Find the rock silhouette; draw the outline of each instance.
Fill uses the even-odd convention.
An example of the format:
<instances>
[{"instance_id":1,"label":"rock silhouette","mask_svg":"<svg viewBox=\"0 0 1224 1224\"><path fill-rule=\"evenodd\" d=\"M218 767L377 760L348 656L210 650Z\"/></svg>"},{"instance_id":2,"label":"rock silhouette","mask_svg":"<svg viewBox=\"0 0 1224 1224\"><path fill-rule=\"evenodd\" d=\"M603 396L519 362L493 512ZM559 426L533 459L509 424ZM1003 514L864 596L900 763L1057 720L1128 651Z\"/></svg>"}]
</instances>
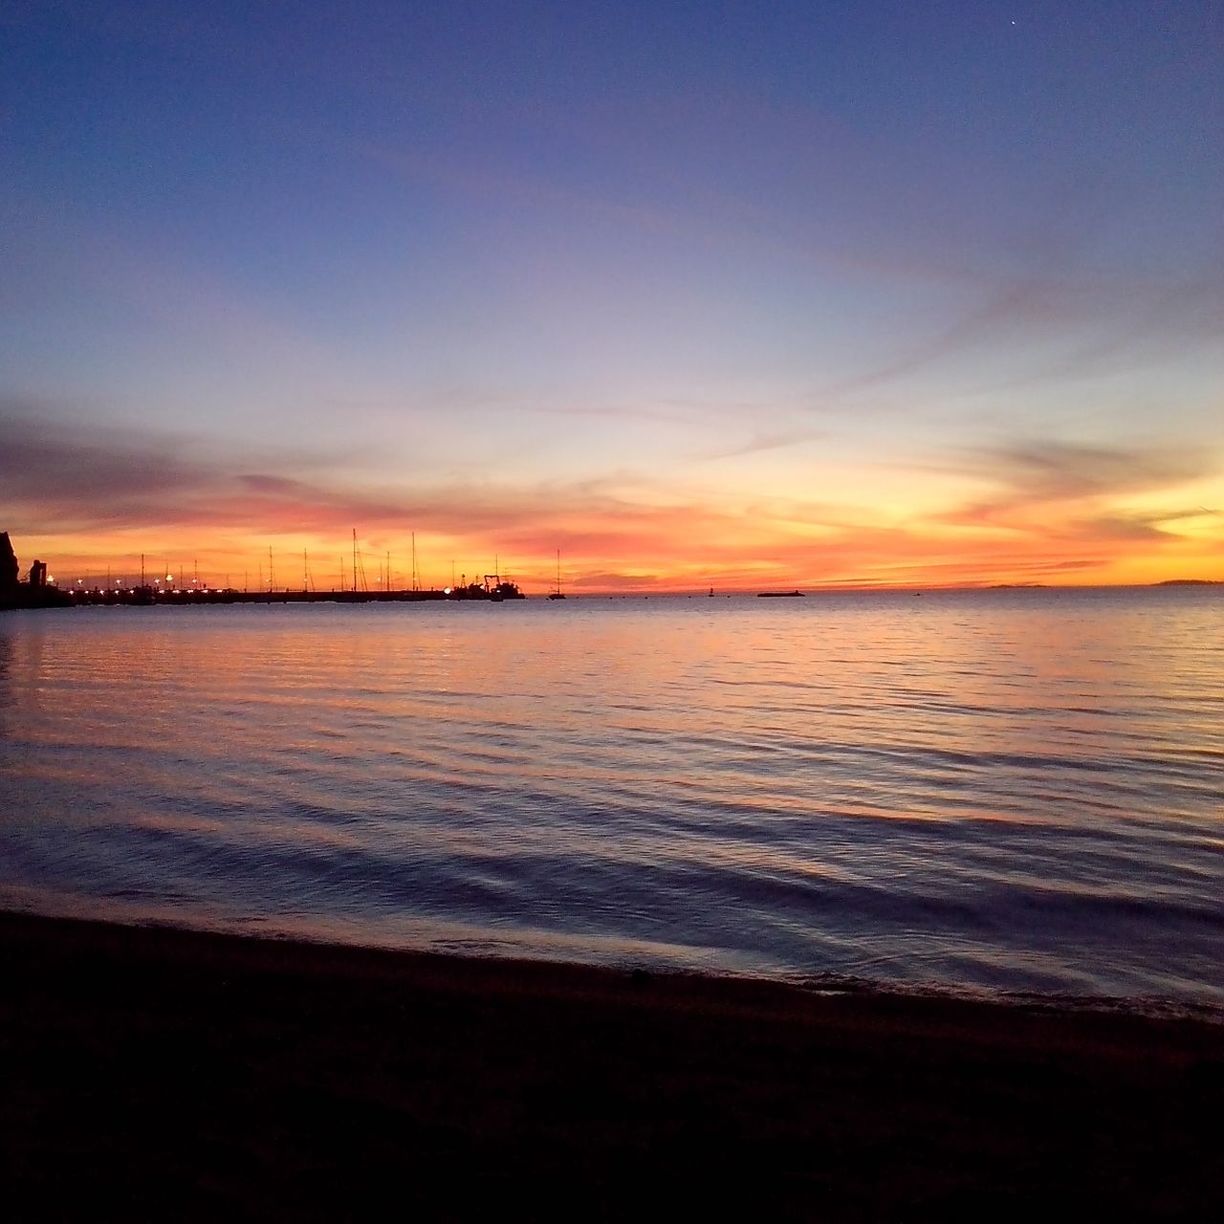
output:
<instances>
[{"instance_id":1,"label":"rock silhouette","mask_svg":"<svg viewBox=\"0 0 1224 1224\"><path fill-rule=\"evenodd\" d=\"M0 608L16 606L18 592L19 564L8 533L0 531Z\"/></svg>"}]
</instances>

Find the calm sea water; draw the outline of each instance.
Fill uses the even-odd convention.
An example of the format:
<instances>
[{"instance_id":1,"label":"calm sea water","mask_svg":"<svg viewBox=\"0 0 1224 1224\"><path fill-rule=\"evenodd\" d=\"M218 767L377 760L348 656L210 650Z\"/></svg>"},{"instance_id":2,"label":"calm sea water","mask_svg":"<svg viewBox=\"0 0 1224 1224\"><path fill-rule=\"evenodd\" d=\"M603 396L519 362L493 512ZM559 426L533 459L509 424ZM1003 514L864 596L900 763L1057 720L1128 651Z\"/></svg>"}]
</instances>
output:
<instances>
[{"instance_id":1,"label":"calm sea water","mask_svg":"<svg viewBox=\"0 0 1224 1224\"><path fill-rule=\"evenodd\" d=\"M0 906L395 945L802 976L845 975L887 983L1224 1002L1224 588L719 599L579 600L492 605L290 606L201 609L92 609L0 615Z\"/></svg>"}]
</instances>

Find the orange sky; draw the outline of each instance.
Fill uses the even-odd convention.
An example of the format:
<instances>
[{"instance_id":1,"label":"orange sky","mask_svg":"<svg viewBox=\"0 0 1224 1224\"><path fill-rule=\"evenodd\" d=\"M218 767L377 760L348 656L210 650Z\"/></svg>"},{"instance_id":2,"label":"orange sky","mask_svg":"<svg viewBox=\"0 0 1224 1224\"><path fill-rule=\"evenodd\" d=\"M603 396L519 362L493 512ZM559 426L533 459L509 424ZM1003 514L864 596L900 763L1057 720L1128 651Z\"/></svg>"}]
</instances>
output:
<instances>
[{"instance_id":1,"label":"orange sky","mask_svg":"<svg viewBox=\"0 0 1224 1224\"><path fill-rule=\"evenodd\" d=\"M1224 579L1224 517L1210 506L1224 504L1224 481L1158 458L1052 448L1041 455L996 456L988 477L863 469L861 486L888 490L878 500L827 501L776 491L766 496L723 488L720 502L700 500L701 490L546 487L524 491L505 486L407 492L388 487L358 494L285 478L228 479L211 472L176 472L167 488L139 495L131 506L72 498L71 487L55 499L45 489L9 516L23 568L36 556L48 560L58 580L135 578L144 552L147 574L217 584L267 586L270 547L275 586L302 587L304 563L316 588L351 583L351 528L356 526L364 578L371 587L383 582L388 551L392 584L409 585L414 531L420 583L447 586L453 575L482 576L496 566L533 594L551 588L560 549L563 583L570 593L831 586L933 586L1031 582L1054 584L1147 583L1175 578ZM856 482L833 470L822 480L814 468L812 485L849 499ZM56 516L78 521L51 533L33 530L38 520ZM90 466L97 475L109 460L100 454ZM1149 470L1145 481L1132 475L1141 464Z\"/></svg>"}]
</instances>

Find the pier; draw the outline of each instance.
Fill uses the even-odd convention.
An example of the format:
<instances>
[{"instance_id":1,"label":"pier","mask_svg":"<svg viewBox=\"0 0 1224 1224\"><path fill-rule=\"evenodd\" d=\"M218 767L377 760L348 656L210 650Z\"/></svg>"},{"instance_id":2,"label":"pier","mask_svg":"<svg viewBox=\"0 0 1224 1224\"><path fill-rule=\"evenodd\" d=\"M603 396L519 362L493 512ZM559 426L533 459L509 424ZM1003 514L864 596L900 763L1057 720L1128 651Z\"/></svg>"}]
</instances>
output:
<instances>
[{"instance_id":1,"label":"pier","mask_svg":"<svg viewBox=\"0 0 1224 1224\"><path fill-rule=\"evenodd\" d=\"M501 602L526 598L513 583L500 583L490 588L476 584L466 587L424 590L325 590L248 591L232 589L140 587L115 589L76 587L63 592L69 604L77 606L191 606L247 604L307 604L324 603L347 604L440 602Z\"/></svg>"}]
</instances>

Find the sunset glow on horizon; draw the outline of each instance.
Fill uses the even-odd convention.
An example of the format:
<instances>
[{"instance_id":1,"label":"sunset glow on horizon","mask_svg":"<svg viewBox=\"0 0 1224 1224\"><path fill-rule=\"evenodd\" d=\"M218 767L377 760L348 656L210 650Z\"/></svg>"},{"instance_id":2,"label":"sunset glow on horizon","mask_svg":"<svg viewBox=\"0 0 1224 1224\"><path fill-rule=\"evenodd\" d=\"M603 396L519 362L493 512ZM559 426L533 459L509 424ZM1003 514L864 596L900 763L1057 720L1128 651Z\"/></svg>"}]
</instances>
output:
<instances>
[{"instance_id":1,"label":"sunset glow on horizon","mask_svg":"<svg viewBox=\"0 0 1224 1224\"><path fill-rule=\"evenodd\" d=\"M355 6L338 16L308 5L15 4L3 19L0 203L9 240L0 256L0 516L25 568L42 557L62 584L168 573L234 585L277 587L350 585L353 529L368 584L410 585L412 537L422 587L499 571L536 595L561 580L569 593L1224 581L1224 26L1216 4L1054 4L554 5Z\"/></svg>"}]
</instances>

